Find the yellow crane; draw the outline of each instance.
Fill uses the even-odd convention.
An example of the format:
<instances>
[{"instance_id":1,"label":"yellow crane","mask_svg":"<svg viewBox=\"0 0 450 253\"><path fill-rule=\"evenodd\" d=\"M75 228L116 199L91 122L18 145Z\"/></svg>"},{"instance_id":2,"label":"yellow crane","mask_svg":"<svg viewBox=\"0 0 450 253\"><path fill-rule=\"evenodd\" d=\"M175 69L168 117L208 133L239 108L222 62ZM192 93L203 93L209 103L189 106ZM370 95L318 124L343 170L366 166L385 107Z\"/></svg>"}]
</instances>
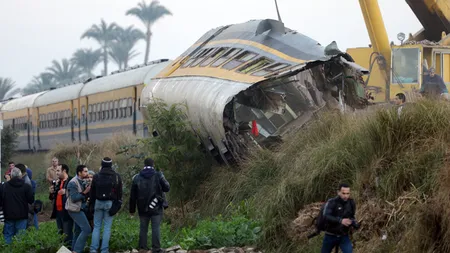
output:
<instances>
[{"instance_id":1,"label":"yellow crane","mask_svg":"<svg viewBox=\"0 0 450 253\"><path fill-rule=\"evenodd\" d=\"M450 35L446 35L450 32L450 0L405 0L424 27L414 35L410 33L408 38L401 32L397 37L400 41L399 45L389 42L385 26L377 0L359 0L361 9L369 35L371 43L368 47L350 48L346 50L354 59L356 63L371 70L371 74L366 79L366 89L373 98L374 102L389 102L398 93L403 93L410 98L421 86L423 82L423 76L429 67L434 67L437 74L441 76L448 87L450 86Z\"/></svg>"}]
</instances>

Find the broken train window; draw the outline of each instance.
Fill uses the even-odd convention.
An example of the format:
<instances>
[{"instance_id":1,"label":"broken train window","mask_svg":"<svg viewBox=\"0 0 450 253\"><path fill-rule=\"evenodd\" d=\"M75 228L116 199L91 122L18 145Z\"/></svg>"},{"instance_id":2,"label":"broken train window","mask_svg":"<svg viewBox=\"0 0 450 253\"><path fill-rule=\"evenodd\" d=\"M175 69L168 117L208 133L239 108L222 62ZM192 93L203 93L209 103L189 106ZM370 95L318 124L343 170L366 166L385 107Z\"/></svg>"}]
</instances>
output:
<instances>
[{"instance_id":1,"label":"broken train window","mask_svg":"<svg viewBox=\"0 0 450 253\"><path fill-rule=\"evenodd\" d=\"M187 67L194 61L198 58L198 56L203 54L209 49L202 49L200 50L189 58L181 67L181 68L185 68Z\"/></svg>"},{"instance_id":2,"label":"broken train window","mask_svg":"<svg viewBox=\"0 0 450 253\"><path fill-rule=\"evenodd\" d=\"M279 63L275 63L275 64L270 65L266 67L256 71L257 72L252 73L252 75L257 76L264 76L271 73L285 68L291 66L290 64Z\"/></svg>"},{"instance_id":3,"label":"broken train window","mask_svg":"<svg viewBox=\"0 0 450 253\"><path fill-rule=\"evenodd\" d=\"M249 51L245 51L241 53L233 59L224 65L223 68L224 68L228 70L234 69L242 64L251 60L257 56L258 55L254 53Z\"/></svg>"},{"instance_id":4,"label":"broken train window","mask_svg":"<svg viewBox=\"0 0 450 253\"><path fill-rule=\"evenodd\" d=\"M262 57L245 65L237 70L238 72L243 74L247 74L254 71L262 68L271 64L273 61L264 57Z\"/></svg>"},{"instance_id":5,"label":"broken train window","mask_svg":"<svg viewBox=\"0 0 450 253\"><path fill-rule=\"evenodd\" d=\"M212 62L219 56L219 57L229 48L219 48L217 49L209 55L208 56L206 60L202 62L200 66L203 67L207 66Z\"/></svg>"},{"instance_id":6,"label":"broken train window","mask_svg":"<svg viewBox=\"0 0 450 253\"><path fill-rule=\"evenodd\" d=\"M228 60L234 56L239 52L241 51L241 49L233 48L232 48L226 52L219 58L214 62L213 62L211 66L213 67L217 67L221 65Z\"/></svg>"},{"instance_id":7,"label":"broken train window","mask_svg":"<svg viewBox=\"0 0 450 253\"><path fill-rule=\"evenodd\" d=\"M210 53L214 51L214 48L211 48L206 50L201 54L197 57L197 58L190 66L190 67L194 67L196 66L206 58Z\"/></svg>"}]
</instances>

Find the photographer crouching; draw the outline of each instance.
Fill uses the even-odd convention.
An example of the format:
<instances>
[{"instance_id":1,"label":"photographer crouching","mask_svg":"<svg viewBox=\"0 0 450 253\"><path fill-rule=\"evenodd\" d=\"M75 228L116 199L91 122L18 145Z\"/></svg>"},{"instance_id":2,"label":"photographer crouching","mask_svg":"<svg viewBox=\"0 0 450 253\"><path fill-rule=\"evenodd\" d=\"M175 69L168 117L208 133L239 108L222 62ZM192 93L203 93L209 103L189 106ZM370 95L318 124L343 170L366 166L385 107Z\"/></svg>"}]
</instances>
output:
<instances>
[{"instance_id":1,"label":"photographer crouching","mask_svg":"<svg viewBox=\"0 0 450 253\"><path fill-rule=\"evenodd\" d=\"M350 253L354 250L349 236L350 228L352 227L358 230L359 226L355 218L356 208L354 200L350 198L350 186L346 184L339 184L338 196L327 201L323 210L323 214L325 221L325 236L323 240L321 253L331 253L334 248L340 247L343 253Z\"/></svg>"}]
</instances>

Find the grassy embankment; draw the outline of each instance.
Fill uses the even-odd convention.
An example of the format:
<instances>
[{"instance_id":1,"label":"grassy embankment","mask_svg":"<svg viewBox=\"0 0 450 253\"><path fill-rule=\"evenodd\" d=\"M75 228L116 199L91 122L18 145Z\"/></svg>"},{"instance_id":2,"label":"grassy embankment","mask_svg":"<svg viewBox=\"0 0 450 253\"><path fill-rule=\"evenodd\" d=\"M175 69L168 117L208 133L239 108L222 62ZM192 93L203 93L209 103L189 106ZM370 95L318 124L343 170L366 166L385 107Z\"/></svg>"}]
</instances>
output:
<instances>
[{"instance_id":1,"label":"grassy embankment","mask_svg":"<svg viewBox=\"0 0 450 253\"><path fill-rule=\"evenodd\" d=\"M292 222L297 216L297 212L309 204L334 196L336 184L344 181L352 184L352 193L358 204L358 219L362 219L362 228L354 234L357 252L448 252L450 248L450 173L447 159L450 141L450 103L423 101L407 106L399 119L396 110L381 110L361 116L322 114L305 129L290 136L284 144L274 151L264 150L255 151L240 168L215 168L207 181L188 204L189 213L185 220L197 221L201 217L213 216L224 212L230 203L246 203L245 214L263 222L263 234L258 244L269 252L318 252L321 236L308 243L293 233ZM172 206L167 218L171 224L181 224L177 207ZM97 168L99 159L108 153L94 152L86 163ZM118 149L111 144L105 144L112 151ZM382 232L388 236L386 240L380 240ZM121 157L113 157L117 162ZM89 153L87 148L82 153Z\"/></svg>"}]
</instances>

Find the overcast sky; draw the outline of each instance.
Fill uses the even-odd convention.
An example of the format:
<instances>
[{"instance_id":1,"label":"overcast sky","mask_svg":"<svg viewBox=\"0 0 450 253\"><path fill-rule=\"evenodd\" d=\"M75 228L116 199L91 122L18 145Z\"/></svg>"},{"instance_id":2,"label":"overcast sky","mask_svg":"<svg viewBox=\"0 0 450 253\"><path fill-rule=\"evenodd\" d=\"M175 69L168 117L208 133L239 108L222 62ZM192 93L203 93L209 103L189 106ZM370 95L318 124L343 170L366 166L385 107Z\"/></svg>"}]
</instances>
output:
<instances>
[{"instance_id":1,"label":"overcast sky","mask_svg":"<svg viewBox=\"0 0 450 253\"><path fill-rule=\"evenodd\" d=\"M125 12L137 4L137 0L0 0L0 77L11 77L21 88L30 82L33 76L43 72L55 58L59 61L64 58L70 58L77 48L99 48L95 41L80 39L81 34L93 24L99 23L102 17L107 22L115 22L122 26L134 25L143 29L143 25L134 17L125 16ZM209 29L224 25L243 22L253 19L277 18L273 0L160 0L162 4L172 11L173 16L167 16L154 25L150 56L150 60L164 58L174 59ZM310 37L325 45L336 39L341 50L351 47L364 47L370 43L358 0L278 0L282 19L286 26ZM397 42L396 36L398 32L415 33L422 27L404 0L379 0L379 2L390 40ZM142 53L131 61L130 65L143 63L145 44L142 40L136 48ZM110 62L109 72L116 70L117 66ZM98 67L96 74L101 73Z\"/></svg>"}]
</instances>

